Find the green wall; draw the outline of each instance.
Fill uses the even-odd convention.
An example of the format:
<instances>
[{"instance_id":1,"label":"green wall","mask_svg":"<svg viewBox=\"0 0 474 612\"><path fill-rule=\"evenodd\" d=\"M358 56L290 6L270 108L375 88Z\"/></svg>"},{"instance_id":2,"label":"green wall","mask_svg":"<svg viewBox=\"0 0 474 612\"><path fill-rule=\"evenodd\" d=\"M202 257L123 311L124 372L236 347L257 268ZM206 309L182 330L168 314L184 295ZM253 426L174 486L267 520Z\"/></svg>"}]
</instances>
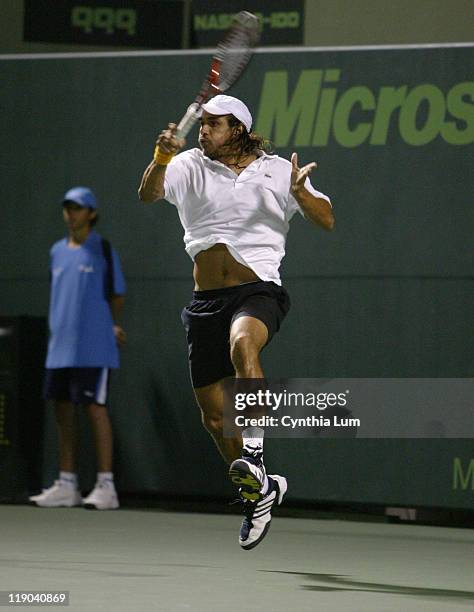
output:
<instances>
[{"instance_id":1,"label":"green wall","mask_svg":"<svg viewBox=\"0 0 474 612\"><path fill-rule=\"evenodd\" d=\"M365 0L306 0L305 44L316 46L427 43L450 43L464 41L473 42L472 26L474 15L474 8L471 0L453 0L448 3L437 0Z\"/></svg>"},{"instance_id":2,"label":"green wall","mask_svg":"<svg viewBox=\"0 0 474 612\"><path fill-rule=\"evenodd\" d=\"M474 116L474 48L441 49L259 53L233 93L246 99L260 128L276 141L278 153L287 157L296 149L302 162L319 161L312 183L333 198L336 229L328 235L297 218L293 219L282 274L294 304L281 332L265 353L264 366L271 377L464 377L472 374L472 219ZM123 323L130 337L112 389L113 418L116 430L118 483L122 490L219 495L229 493L223 465L202 427L188 382L185 339L179 316L192 291L191 264L183 249L181 228L174 208L168 204L142 205L136 195L141 173L151 157L155 137L167 122L179 118L199 86L208 64L207 55L164 55L0 61L2 109L0 163L2 174L0 309L3 314L46 314L48 302L47 266L49 245L64 233L59 202L64 191L73 184L89 184L99 196L101 218L98 229L113 242L121 256L129 289ZM466 474L473 454L472 441L379 441L357 440L271 441L265 451L270 470L284 469L290 478L292 498L459 507L473 507L471 483L453 488L454 460L461 457ZM44 480L54 477L54 427L49 418ZM93 483L93 460L88 439L82 457L85 487Z\"/></svg>"}]
</instances>

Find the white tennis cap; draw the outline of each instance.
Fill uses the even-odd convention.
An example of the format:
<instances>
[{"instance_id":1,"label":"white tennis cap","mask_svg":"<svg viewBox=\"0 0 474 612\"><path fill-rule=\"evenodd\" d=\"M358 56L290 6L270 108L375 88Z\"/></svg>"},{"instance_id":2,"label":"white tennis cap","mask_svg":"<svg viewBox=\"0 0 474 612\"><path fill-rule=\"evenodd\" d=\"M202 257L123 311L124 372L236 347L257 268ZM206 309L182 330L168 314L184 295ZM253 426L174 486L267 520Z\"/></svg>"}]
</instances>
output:
<instances>
[{"instance_id":1,"label":"white tennis cap","mask_svg":"<svg viewBox=\"0 0 474 612\"><path fill-rule=\"evenodd\" d=\"M251 132L252 120L252 116L247 106L240 100L231 96L221 94L216 96L206 103L202 105L202 109L211 114L216 115L225 115L232 114L245 126L248 132Z\"/></svg>"}]
</instances>

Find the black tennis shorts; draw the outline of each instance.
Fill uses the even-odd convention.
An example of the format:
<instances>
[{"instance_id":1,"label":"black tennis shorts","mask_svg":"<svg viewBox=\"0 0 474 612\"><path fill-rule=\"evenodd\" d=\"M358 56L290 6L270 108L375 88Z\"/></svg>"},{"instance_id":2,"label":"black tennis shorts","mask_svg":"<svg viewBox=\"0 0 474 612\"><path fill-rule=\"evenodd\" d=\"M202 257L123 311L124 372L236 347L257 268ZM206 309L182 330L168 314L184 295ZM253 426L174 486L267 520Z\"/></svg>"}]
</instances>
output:
<instances>
[{"instance_id":1,"label":"black tennis shorts","mask_svg":"<svg viewBox=\"0 0 474 612\"><path fill-rule=\"evenodd\" d=\"M241 316L252 316L263 322L268 330L268 343L279 328L290 307L290 299L285 289L272 282L256 281L226 288L193 292L193 299L182 311L181 318L187 333L190 372L193 388L199 388L213 383L223 378L235 375L235 370L231 361L229 339L231 326L234 320Z\"/></svg>"},{"instance_id":2,"label":"black tennis shorts","mask_svg":"<svg viewBox=\"0 0 474 612\"><path fill-rule=\"evenodd\" d=\"M92 403L105 406L107 403L111 370L108 368L85 367L83 368L68 368L46 369L45 374L43 390L43 399L61 401L70 401L74 404L79 405L88 405Z\"/></svg>"}]
</instances>

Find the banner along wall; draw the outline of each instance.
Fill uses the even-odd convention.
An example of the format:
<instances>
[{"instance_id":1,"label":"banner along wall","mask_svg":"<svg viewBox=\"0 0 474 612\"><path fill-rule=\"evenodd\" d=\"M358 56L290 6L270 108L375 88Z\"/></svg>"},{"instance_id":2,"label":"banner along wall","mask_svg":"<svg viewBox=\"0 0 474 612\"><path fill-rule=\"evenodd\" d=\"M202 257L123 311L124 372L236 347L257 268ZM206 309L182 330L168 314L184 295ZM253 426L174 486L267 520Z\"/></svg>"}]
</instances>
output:
<instances>
[{"instance_id":1,"label":"banner along wall","mask_svg":"<svg viewBox=\"0 0 474 612\"><path fill-rule=\"evenodd\" d=\"M472 215L474 131L474 47L460 47L330 51L292 50L258 53L234 93L246 100L254 116L256 129L272 139L280 156L298 152L301 163L317 160L312 184L332 197L337 228L329 235L294 217L281 273L294 303L282 329L263 356L265 369L271 377L464 377L472 375ZM164 202L150 206L139 203L136 193L142 171L150 159L156 134L170 121L178 119L194 95L207 69L208 54L86 56L0 60L2 89L1 158L3 194L1 234L0 308L4 314L46 314L48 301L48 248L64 233L59 202L65 190L73 184L89 184L99 196L101 219L97 230L110 239L121 255L130 290L123 322L130 340L123 352L122 369L113 379L113 416L117 434L117 469L121 490L145 490L172 493L199 493L205 478L210 495L228 494L225 470L202 426L188 382L185 339L178 314L192 291L191 263L183 251L182 232L174 208ZM459 507L473 507L472 443L468 441L432 441L302 440L270 442L266 454L270 469L287 472L293 498ZM52 452L45 460L45 480L52 478L56 469ZM87 456L82 469L92 480L94 468ZM49 445L54 449L54 430L49 422ZM187 139L194 147L195 131Z\"/></svg>"}]
</instances>

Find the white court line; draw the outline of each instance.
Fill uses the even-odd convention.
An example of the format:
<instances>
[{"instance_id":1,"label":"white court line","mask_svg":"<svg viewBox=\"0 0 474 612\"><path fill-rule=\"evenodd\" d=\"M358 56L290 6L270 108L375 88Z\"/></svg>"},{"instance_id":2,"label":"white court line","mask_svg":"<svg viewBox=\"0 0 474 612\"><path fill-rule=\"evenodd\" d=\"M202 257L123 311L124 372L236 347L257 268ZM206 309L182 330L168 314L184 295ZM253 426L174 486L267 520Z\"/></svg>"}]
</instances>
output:
<instances>
[{"instance_id":1,"label":"white court line","mask_svg":"<svg viewBox=\"0 0 474 612\"><path fill-rule=\"evenodd\" d=\"M130 51L82 52L40 53L0 54L0 61L54 59L86 59L109 58L138 57L177 56L200 55L212 55L214 48L187 50L152 50ZM345 46L305 47L271 47L259 48L255 50L256 54L300 53L315 52L321 53L326 52L367 51L435 49L442 48L467 48L474 47L474 42L451 43L408 44L388 45L367 45Z\"/></svg>"}]
</instances>

